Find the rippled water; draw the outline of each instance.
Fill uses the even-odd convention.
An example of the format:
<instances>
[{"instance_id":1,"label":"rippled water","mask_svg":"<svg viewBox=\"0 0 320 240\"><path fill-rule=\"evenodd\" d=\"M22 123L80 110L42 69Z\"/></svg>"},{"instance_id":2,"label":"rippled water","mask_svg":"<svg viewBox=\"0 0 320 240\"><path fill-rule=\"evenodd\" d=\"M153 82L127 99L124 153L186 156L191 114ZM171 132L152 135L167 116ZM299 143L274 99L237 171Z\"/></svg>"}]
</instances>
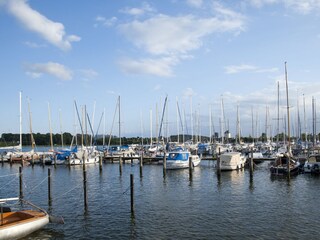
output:
<instances>
[{"instance_id":1,"label":"rippled water","mask_svg":"<svg viewBox=\"0 0 320 240\"><path fill-rule=\"evenodd\" d=\"M50 211L52 215L65 217L65 225L49 224L42 230L31 235L25 239L186 239L315 239L319 238L318 228L319 212L318 202L320 198L319 184L320 177L300 174L289 181L285 179L271 179L266 162L259 165L251 179L248 170L225 172L218 178L212 161L202 161L200 167L194 169L192 179L189 176L189 170L168 171L164 178L161 165L144 165L143 170L143 177L140 178L139 165L124 164L121 176L118 164L104 164L101 174L97 165L87 166L88 190L88 212L84 211L83 197L82 166L68 168L64 166L51 167L52 177L52 190L53 200L52 207L48 209L47 181L48 167L35 166L23 167L24 194L26 199ZM0 166L0 198L17 196L19 192L19 179L13 175L2 177L10 174L17 173L19 166L7 164ZM130 174L134 174L135 208L134 218L130 214Z\"/></svg>"}]
</instances>

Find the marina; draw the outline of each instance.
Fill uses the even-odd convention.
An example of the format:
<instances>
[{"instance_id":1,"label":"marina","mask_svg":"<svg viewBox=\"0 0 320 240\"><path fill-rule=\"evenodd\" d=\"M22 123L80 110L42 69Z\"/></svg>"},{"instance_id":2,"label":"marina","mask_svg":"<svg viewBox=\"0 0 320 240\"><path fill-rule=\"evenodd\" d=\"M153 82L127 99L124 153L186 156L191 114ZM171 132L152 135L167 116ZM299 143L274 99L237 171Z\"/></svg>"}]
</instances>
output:
<instances>
[{"instance_id":1,"label":"marina","mask_svg":"<svg viewBox=\"0 0 320 240\"><path fill-rule=\"evenodd\" d=\"M248 169L223 172L217 175L215 161L202 161L200 165L192 170L191 176L188 169L172 170L163 175L163 167L159 165L144 165L142 176L139 164L124 164L121 172L119 172L119 163L103 163L101 172L97 164L86 165L87 179L87 208L84 207L83 172L82 166L64 166L50 167L38 165L23 167L23 194L25 198L30 200L53 215L62 216L65 221L65 225L48 224L41 230L30 235L25 239L85 239L89 238L100 239L148 239L156 237L158 239L185 239L239 239L239 237L246 239L303 239L312 238L318 234L318 229L311 223L317 221L320 212L315 204L307 204L320 197L320 193L317 189L320 179L317 175L305 174L300 174L290 179L282 178L273 178L270 174L268 162L263 162L256 167L252 175ZM14 196L19 195L19 164L5 164L0 167L0 181L1 195ZM130 208L130 175L134 175L134 213ZM48 168L51 168L51 189L52 197L50 206L48 200Z\"/></svg>"}]
</instances>

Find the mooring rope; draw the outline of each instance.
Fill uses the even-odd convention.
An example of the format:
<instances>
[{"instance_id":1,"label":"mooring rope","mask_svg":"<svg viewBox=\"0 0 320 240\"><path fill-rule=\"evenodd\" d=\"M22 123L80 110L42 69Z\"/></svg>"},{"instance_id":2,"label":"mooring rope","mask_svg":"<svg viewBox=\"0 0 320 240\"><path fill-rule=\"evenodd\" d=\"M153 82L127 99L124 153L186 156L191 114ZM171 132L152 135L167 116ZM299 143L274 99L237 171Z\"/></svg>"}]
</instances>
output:
<instances>
[{"instance_id":1,"label":"mooring rope","mask_svg":"<svg viewBox=\"0 0 320 240\"><path fill-rule=\"evenodd\" d=\"M11 174L5 175L0 176L0 178L5 177L16 175L19 175L19 173L15 173Z\"/></svg>"},{"instance_id":2,"label":"mooring rope","mask_svg":"<svg viewBox=\"0 0 320 240\"><path fill-rule=\"evenodd\" d=\"M18 179L18 176L15 177L8 182L0 188L0 191L2 189L13 182L17 177ZM18 173L18 175L19 175L19 174Z\"/></svg>"}]
</instances>

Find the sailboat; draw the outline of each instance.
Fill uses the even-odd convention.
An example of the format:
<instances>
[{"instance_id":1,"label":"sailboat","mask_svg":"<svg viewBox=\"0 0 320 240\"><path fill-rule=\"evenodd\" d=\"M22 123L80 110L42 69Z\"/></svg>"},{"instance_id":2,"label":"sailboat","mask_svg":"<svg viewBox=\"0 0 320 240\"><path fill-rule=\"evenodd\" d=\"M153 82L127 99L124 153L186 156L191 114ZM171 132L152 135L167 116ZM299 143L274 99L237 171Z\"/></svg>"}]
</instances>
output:
<instances>
[{"instance_id":1,"label":"sailboat","mask_svg":"<svg viewBox=\"0 0 320 240\"><path fill-rule=\"evenodd\" d=\"M270 167L270 171L271 175L276 176L286 176L290 177L291 176L299 173L299 168L300 164L299 162L294 160L292 154L291 148L290 129L290 119L289 104L288 89L287 72L286 61L285 63L285 74L286 88L287 108L287 124L288 138L287 151L280 156L275 159L275 160Z\"/></svg>"},{"instance_id":2,"label":"sailboat","mask_svg":"<svg viewBox=\"0 0 320 240\"><path fill-rule=\"evenodd\" d=\"M192 164L192 168L200 165L201 159L197 154L195 154L188 149L187 149L185 145L184 146L184 147L177 146L170 149L168 149L168 153L166 161L166 169L170 170L171 169L180 169L189 168L189 162L190 160ZM163 112L164 115L167 98L168 97L166 97ZM182 132L184 136L184 130L182 121L181 120ZM161 128L160 126L159 137L160 137L161 132Z\"/></svg>"}]
</instances>

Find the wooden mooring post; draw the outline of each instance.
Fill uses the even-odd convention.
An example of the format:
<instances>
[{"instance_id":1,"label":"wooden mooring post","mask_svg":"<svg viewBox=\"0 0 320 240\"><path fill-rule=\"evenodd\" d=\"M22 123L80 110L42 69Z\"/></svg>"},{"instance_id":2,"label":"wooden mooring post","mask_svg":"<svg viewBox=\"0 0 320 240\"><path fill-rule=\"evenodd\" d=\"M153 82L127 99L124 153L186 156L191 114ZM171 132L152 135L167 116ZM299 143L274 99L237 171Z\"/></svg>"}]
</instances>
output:
<instances>
[{"instance_id":1,"label":"wooden mooring post","mask_svg":"<svg viewBox=\"0 0 320 240\"><path fill-rule=\"evenodd\" d=\"M143 153L142 151L140 158L140 178L143 177Z\"/></svg>"},{"instance_id":2,"label":"wooden mooring post","mask_svg":"<svg viewBox=\"0 0 320 240\"><path fill-rule=\"evenodd\" d=\"M48 168L48 205L51 206L52 204L51 189L51 170L52 169Z\"/></svg>"},{"instance_id":3,"label":"wooden mooring post","mask_svg":"<svg viewBox=\"0 0 320 240\"><path fill-rule=\"evenodd\" d=\"M217 171L217 175L220 176L221 174L221 164L220 157L221 153L220 146L218 150L217 161L217 165L216 163Z\"/></svg>"},{"instance_id":4,"label":"wooden mooring post","mask_svg":"<svg viewBox=\"0 0 320 240\"><path fill-rule=\"evenodd\" d=\"M103 156L99 155L99 167L100 173L102 170L102 157Z\"/></svg>"},{"instance_id":5,"label":"wooden mooring post","mask_svg":"<svg viewBox=\"0 0 320 240\"><path fill-rule=\"evenodd\" d=\"M57 154L54 154L54 168L56 168L57 164Z\"/></svg>"},{"instance_id":6,"label":"wooden mooring post","mask_svg":"<svg viewBox=\"0 0 320 240\"><path fill-rule=\"evenodd\" d=\"M31 162L33 168L34 166L34 155L32 153L31 158ZM23 163L23 160L22 161Z\"/></svg>"},{"instance_id":7,"label":"wooden mooring post","mask_svg":"<svg viewBox=\"0 0 320 240\"><path fill-rule=\"evenodd\" d=\"M13 164L12 159L12 154L10 154L10 159L9 157L10 165L11 166L12 166L12 162Z\"/></svg>"},{"instance_id":8,"label":"wooden mooring post","mask_svg":"<svg viewBox=\"0 0 320 240\"><path fill-rule=\"evenodd\" d=\"M122 169L123 163L122 162L122 158L123 157L119 156L119 172L121 176L122 174Z\"/></svg>"},{"instance_id":9,"label":"wooden mooring post","mask_svg":"<svg viewBox=\"0 0 320 240\"><path fill-rule=\"evenodd\" d=\"M166 151L164 151L163 164L163 177L167 176L166 175Z\"/></svg>"},{"instance_id":10,"label":"wooden mooring post","mask_svg":"<svg viewBox=\"0 0 320 240\"><path fill-rule=\"evenodd\" d=\"M193 167L192 158L193 157L189 156L189 176L190 180L192 180L192 176L193 170L192 172Z\"/></svg>"},{"instance_id":11,"label":"wooden mooring post","mask_svg":"<svg viewBox=\"0 0 320 240\"><path fill-rule=\"evenodd\" d=\"M249 160L250 173L252 176L254 168L253 155L253 148L251 148L251 152Z\"/></svg>"},{"instance_id":12,"label":"wooden mooring post","mask_svg":"<svg viewBox=\"0 0 320 240\"><path fill-rule=\"evenodd\" d=\"M19 167L19 195L20 199L23 199L23 178L22 167Z\"/></svg>"},{"instance_id":13,"label":"wooden mooring post","mask_svg":"<svg viewBox=\"0 0 320 240\"><path fill-rule=\"evenodd\" d=\"M131 208L131 215L134 215L134 175L132 174L130 174L130 192Z\"/></svg>"},{"instance_id":14,"label":"wooden mooring post","mask_svg":"<svg viewBox=\"0 0 320 240\"><path fill-rule=\"evenodd\" d=\"M86 168L85 157L83 157L83 184L84 200L84 207L85 211L87 211L88 205L87 190L87 175Z\"/></svg>"}]
</instances>

